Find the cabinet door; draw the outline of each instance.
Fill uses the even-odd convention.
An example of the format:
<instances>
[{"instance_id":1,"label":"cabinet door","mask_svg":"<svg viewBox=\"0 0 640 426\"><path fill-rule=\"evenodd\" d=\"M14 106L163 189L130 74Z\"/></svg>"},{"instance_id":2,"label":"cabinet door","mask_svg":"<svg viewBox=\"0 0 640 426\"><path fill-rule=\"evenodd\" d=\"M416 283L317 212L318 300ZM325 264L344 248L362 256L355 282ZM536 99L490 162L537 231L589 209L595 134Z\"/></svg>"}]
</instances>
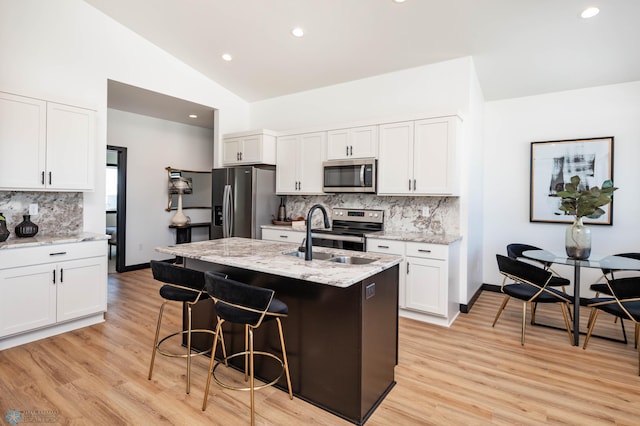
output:
<instances>
[{"instance_id":1,"label":"cabinet door","mask_svg":"<svg viewBox=\"0 0 640 426\"><path fill-rule=\"evenodd\" d=\"M262 240L295 243L293 244L301 244L306 235L305 232L299 231L285 230L281 230L268 228L262 230Z\"/></svg>"},{"instance_id":2,"label":"cabinet door","mask_svg":"<svg viewBox=\"0 0 640 426\"><path fill-rule=\"evenodd\" d=\"M331 160L336 159L344 159L349 158L349 129L341 129L339 130L332 130L327 132L327 159Z\"/></svg>"},{"instance_id":3,"label":"cabinet door","mask_svg":"<svg viewBox=\"0 0 640 426\"><path fill-rule=\"evenodd\" d=\"M0 270L0 336L5 336L49 325L56 322L56 288L57 284L54 280L55 268L53 264L41 265Z\"/></svg>"},{"instance_id":4,"label":"cabinet door","mask_svg":"<svg viewBox=\"0 0 640 426\"><path fill-rule=\"evenodd\" d=\"M412 257L406 257L407 263L406 287L405 294L406 308L428 313L444 316L448 315L447 314L448 280L447 273L447 262L439 260L427 259Z\"/></svg>"},{"instance_id":5,"label":"cabinet door","mask_svg":"<svg viewBox=\"0 0 640 426\"><path fill-rule=\"evenodd\" d=\"M405 243L401 241L386 240L382 239L366 238L366 251L375 253L395 255L403 257L399 265L399 279L398 286L399 307L404 308L406 307L406 278L407 274L405 252Z\"/></svg>"},{"instance_id":6,"label":"cabinet door","mask_svg":"<svg viewBox=\"0 0 640 426\"><path fill-rule=\"evenodd\" d=\"M300 183L298 193L305 195L323 194L323 173L322 164L325 159L326 145L326 132L320 132L300 135L299 146L300 146L299 167L299 179Z\"/></svg>"},{"instance_id":7,"label":"cabinet door","mask_svg":"<svg viewBox=\"0 0 640 426\"><path fill-rule=\"evenodd\" d=\"M43 175L46 165L45 159L46 151L46 102L35 99L0 93L0 153L0 189L44 189Z\"/></svg>"},{"instance_id":8,"label":"cabinet door","mask_svg":"<svg viewBox=\"0 0 640 426\"><path fill-rule=\"evenodd\" d=\"M350 141L351 149L350 147L351 158L378 158L378 126L367 126L365 127L354 128L350 130Z\"/></svg>"},{"instance_id":9,"label":"cabinet door","mask_svg":"<svg viewBox=\"0 0 640 426\"><path fill-rule=\"evenodd\" d=\"M251 136L243 137L242 142L240 162L244 164L253 163L260 163L262 159L262 137L259 135L255 135Z\"/></svg>"},{"instance_id":10,"label":"cabinet door","mask_svg":"<svg viewBox=\"0 0 640 426\"><path fill-rule=\"evenodd\" d=\"M412 193L413 169L413 148L414 126L414 122L401 122L382 125L380 127L380 139L378 169L378 194L408 194Z\"/></svg>"},{"instance_id":11,"label":"cabinet door","mask_svg":"<svg viewBox=\"0 0 640 426\"><path fill-rule=\"evenodd\" d=\"M416 181L415 193L420 194L450 194L454 193L455 165L455 140L453 133L453 119L444 118L442 119L432 119L417 121L415 125L414 158L414 177Z\"/></svg>"},{"instance_id":12,"label":"cabinet door","mask_svg":"<svg viewBox=\"0 0 640 426\"><path fill-rule=\"evenodd\" d=\"M48 189L71 190L93 190L93 156L95 141L95 112L90 110L52 103L47 103L47 138L46 161L47 165L46 184Z\"/></svg>"},{"instance_id":13,"label":"cabinet door","mask_svg":"<svg viewBox=\"0 0 640 426\"><path fill-rule=\"evenodd\" d=\"M242 143L241 138L224 138L223 141L223 150L222 161L224 165L236 164L240 162L239 158L239 154L241 150L241 145Z\"/></svg>"},{"instance_id":14,"label":"cabinet door","mask_svg":"<svg viewBox=\"0 0 640 426\"><path fill-rule=\"evenodd\" d=\"M106 311L107 281L107 263L106 256L104 256L60 263L58 271L59 278L57 286L57 321L64 321L100 312Z\"/></svg>"},{"instance_id":15,"label":"cabinet door","mask_svg":"<svg viewBox=\"0 0 640 426\"><path fill-rule=\"evenodd\" d=\"M277 141L276 160L276 193L281 194L297 194L299 185L298 167L299 159L299 151L300 147L298 136L286 136L284 137L278 137Z\"/></svg>"}]
</instances>

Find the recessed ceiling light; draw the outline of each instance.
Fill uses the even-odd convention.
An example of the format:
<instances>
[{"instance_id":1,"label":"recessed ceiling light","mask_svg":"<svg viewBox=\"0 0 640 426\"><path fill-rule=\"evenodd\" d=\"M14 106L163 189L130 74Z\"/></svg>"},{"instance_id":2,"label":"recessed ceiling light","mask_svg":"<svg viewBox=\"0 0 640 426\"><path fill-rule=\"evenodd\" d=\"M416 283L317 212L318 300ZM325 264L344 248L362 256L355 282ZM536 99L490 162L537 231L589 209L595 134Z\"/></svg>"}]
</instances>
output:
<instances>
[{"instance_id":1,"label":"recessed ceiling light","mask_svg":"<svg viewBox=\"0 0 640 426\"><path fill-rule=\"evenodd\" d=\"M298 27L295 28L291 30L291 34L296 37L303 37L304 35L304 31L302 28Z\"/></svg>"},{"instance_id":2,"label":"recessed ceiling light","mask_svg":"<svg viewBox=\"0 0 640 426\"><path fill-rule=\"evenodd\" d=\"M589 7L582 12L580 16L585 19L587 19L596 16L599 12L599 8L595 7Z\"/></svg>"},{"instance_id":3,"label":"recessed ceiling light","mask_svg":"<svg viewBox=\"0 0 640 426\"><path fill-rule=\"evenodd\" d=\"M403 3L406 1L404 0L393 0L394 3Z\"/></svg>"},{"instance_id":4,"label":"recessed ceiling light","mask_svg":"<svg viewBox=\"0 0 640 426\"><path fill-rule=\"evenodd\" d=\"M232 55L231 55L227 53L226 53L221 56L223 60L227 61L231 61L233 59Z\"/></svg>"},{"instance_id":5,"label":"recessed ceiling light","mask_svg":"<svg viewBox=\"0 0 640 426\"><path fill-rule=\"evenodd\" d=\"M190 113L189 118L195 119L199 117L195 114L191 114Z\"/></svg>"}]
</instances>

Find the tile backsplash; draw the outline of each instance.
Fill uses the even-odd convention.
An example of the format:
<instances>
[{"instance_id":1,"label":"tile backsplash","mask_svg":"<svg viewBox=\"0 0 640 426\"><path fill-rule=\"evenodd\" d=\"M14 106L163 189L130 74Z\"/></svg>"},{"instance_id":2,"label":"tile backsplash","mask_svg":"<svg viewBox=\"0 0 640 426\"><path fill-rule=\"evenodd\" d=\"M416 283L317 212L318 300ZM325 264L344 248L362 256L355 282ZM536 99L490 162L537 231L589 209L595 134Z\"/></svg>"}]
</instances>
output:
<instances>
[{"instance_id":1,"label":"tile backsplash","mask_svg":"<svg viewBox=\"0 0 640 426\"><path fill-rule=\"evenodd\" d=\"M7 221L7 227L11 232L9 239L16 238L14 228L23 220L23 216L29 214L29 204L38 204L38 214L31 217L31 221L39 227L38 236L58 236L78 233L83 231L83 194L78 192L35 192L13 191L0 191L0 211L5 217Z\"/></svg>"},{"instance_id":2,"label":"tile backsplash","mask_svg":"<svg viewBox=\"0 0 640 426\"><path fill-rule=\"evenodd\" d=\"M443 234L458 235L460 231L459 220L459 197L386 197L367 194L333 194L335 195L311 196L287 196L287 215L293 218L301 216L306 217L309 208L315 204L320 204L328 208L355 208L384 210L384 223L386 231L425 232ZM313 227L322 227L322 214L314 213ZM428 218L422 215L423 207L427 207L429 211Z\"/></svg>"}]
</instances>

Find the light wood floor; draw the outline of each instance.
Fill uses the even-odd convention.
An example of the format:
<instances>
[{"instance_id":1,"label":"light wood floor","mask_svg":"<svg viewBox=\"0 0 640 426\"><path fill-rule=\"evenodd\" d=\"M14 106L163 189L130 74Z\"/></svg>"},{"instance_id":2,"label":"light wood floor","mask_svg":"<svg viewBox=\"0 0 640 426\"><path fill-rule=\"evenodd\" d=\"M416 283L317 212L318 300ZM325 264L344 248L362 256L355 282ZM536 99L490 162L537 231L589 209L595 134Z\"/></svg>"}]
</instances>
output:
<instances>
[{"instance_id":1,"label":"light wood floor","mask_svg":"<svg viewBox=\"0 0 640 426\"><path fill-rule=\"evenodd\" d=\"M528 327L526 345L521 347L519 335L520 302L512 300L494 329L490 325L503 295L484 291L469 315L462 314L450 329L404 319L400 321L399 364L396 368L396 385L366 425L442 425L523 424L640 425L640 378L637 374L639 357L633 346L594 338L586 350L570 346L566 332L542 327ZM194 358L191 395L184 394L185 367L182 360L157 357L153 380L147 380L148 363L160 298L149 270L109 275L109 308L107 322L101 324L0 352L0 424L8 410L55 410L59 424L88 425L197 425L202 424L225 425L249 424L248 393L222 390L213 383L207 412L202 413L201 408L208 358ZM280 390L269 388L256 393L257 425L345 425L349 423L296 398L292 401ZM539 310L538 319L561 325L561 316L558 306L544 306ZM616 337L620 334L619 327L603 314L598 322L600 331ZM167 328L180 325L179 310L170 309L164 323Z\"/></svg>"}]
</instances>

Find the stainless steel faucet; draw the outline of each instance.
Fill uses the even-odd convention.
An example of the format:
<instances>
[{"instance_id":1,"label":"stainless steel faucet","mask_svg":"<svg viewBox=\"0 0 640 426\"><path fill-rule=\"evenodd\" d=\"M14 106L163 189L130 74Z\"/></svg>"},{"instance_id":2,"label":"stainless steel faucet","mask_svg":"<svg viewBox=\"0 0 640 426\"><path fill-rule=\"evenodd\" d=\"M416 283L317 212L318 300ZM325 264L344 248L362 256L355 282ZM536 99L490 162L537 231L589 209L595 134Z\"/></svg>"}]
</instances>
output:
<instances>
[{"instance_id":1,"label":"stainless steel faucet","mask_svg":"<svg viewBox=\"0 0 640 426\"><path fill-rule=\"evenodd\" d=\"M313 213L316 209L320 209L324 217L324 224L325 228L330 228L330 223L328 217L327 211L323 206L319 204L314 204L310 209L307 216L306 222L307 226L306 233L306 241L305 260L308 261L312 260L312 250L311 221Z\"/></svg>"}]
</instances>

